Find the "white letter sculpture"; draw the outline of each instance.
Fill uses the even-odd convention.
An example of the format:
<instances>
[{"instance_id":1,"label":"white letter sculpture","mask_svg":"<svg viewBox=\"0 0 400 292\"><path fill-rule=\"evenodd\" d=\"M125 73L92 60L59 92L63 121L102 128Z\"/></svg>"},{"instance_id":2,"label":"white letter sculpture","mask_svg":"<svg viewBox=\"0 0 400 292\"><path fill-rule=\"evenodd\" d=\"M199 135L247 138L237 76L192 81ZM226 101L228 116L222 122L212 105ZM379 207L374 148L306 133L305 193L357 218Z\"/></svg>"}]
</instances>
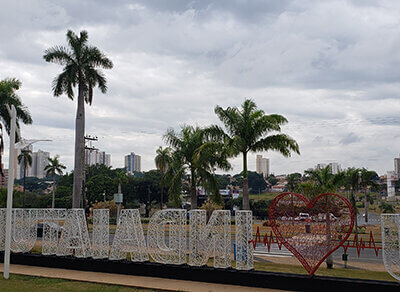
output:
<instances>
[{"instance_id":1,"label":"white letter sculpture","mask_svg":"<svg viewBox=\"0 0 400 292\"><path fill-rule=\"evenodd\" d=\"M29 252L34 246L36 242L37 238L37 209L12 209L12 218L11 241L11 251L16 253L21 252Z\"/></svg>"},{"instance_id":2,"label":"white letter sculpture","mask_svg":"<svg viewBox=\"0 0 400 292\"><path fill-rule=\"evenodd\" d=\"M383 260L386 270L396 279L400 282L400 246L399 248L400 240L400 214L382 214L381 217L382 237L383 247Z\"/></svg>"},{"instance_id":3,"label":"white letter sculpture","mask_svg":"<svg viewBox=\"0 0 400 292\"><path fill-rule=\"evenodd\" d=\"M140 218L139 209L125 209L122 210L115 234L109 258L111 260L119 260L127 258L127 253L130 253L130 257L132 261L139 262L147 261L149 260L147 252L146 244Z\"/></svg>"},{"instance_id":4,"label":"white letter sculpture","mask_svg":"<svg viewBox=\"0 0 400 292\"><path fill-rule=\"evenodd\" d=\"M58 223L65 220L67 211L66 209L38 209L38 219L42 221L43 225L42 244L42 254L47 255L52 255L57 253L57 249L59 238L59 233L61 232L61 228Z\"/></svg>"},{"instance_id":5,"label":"white letter sculpture","mask_svg":"<svg viewBox=\"0 0 400 292\"><path fill-rule=\"evenodd\" d=\"M6 210L5 208L1 208L0 211L0 251L4 251L5 249L5 238L6 220Z\"/></svg>"},{"instance_id":6,"label":"white letter sculpture","mask_svg":"<svg viewBox=\"0 0 400 292\"><path fill-rule=\"evenodd\" d=\"M91 250L88 232L85 215L83 209L71 209L67 211L67 216L65 221L63 227L57 250L57 255L60 256L72 255L74 250L76 257L80 257L83 258L91 256Z\"/></svg>"},{"instance_id":7,"label":"white letter sculpture","mask_svg":"<svg viewBox=\"0 0 400 292\"><path fill-rule=\"evenodd\" d=\"M92 252L92 257L97 259L102 258L107 258L109 254L109 209L93 209L93 229Z\"/></svg>"},{"instance_id":8,"label":"white letter sculpture","mask_svg":"<svg viewBox=\"0 0 400 292\"><path fill-rule=\"evenodd\" d=\"M168 209L166 210L161 210L154 213L150 220L148 230L148 244L150 256L157 262L167 264L182 264L186 263L186 210L180 209ZM169 225L169 244L167 245L165 238L165 225Z\"/></svg>"},{"instance_id":9,"label":"white letter sculpture","mask_svg":"<svg viewBox=\"0 0 400 292\"><path fill-rule=\"evenodd\" d=\"M230 211L226 210L215 210L212 215L207 224L206 223L206 210L190 210L190 227L189 231L190 235L189 242L189 265L194 266L201 266L206 264L208 259L212 256L214 257L214 267L219 268L227 268L231 266L231 257L230 253L231 247L231 221Z\"/></svg>"},{"instance_id":10,"label":"white letter sculpture","mask_svg":"<svg viewBox=\"0 0 400 292\"><path fill-rule=\"evenodd\" d=\"M241 270L250 270L254 268L254 263L253 254L254 248L252 242L252 211L243 210L243 211L235 211L236 243L236 269Z\"/></svg>"}]
</instances>

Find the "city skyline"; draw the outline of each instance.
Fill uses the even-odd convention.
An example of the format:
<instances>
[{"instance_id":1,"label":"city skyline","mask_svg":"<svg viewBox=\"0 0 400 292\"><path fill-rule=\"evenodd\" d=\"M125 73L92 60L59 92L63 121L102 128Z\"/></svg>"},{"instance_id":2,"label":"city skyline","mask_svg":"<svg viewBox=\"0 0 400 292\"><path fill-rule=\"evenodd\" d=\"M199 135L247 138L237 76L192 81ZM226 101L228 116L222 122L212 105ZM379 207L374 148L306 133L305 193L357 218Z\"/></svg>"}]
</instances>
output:
<instances>
[{"instance_id":1,"label":"city skyline","mask_svg":"<svg viewBox=\"0 0 400 292\"><path fill-rule=\"evenodd\" d=\"M113 167L123 167L125 154L133 147L142 155L142 170L154 169L154 155L158 146L165 146L162 137L169 126L178 129L180 124L197 124L201 126L220 123L214 113L214 106L239 106L247 96L253 99L267 114L277 113L286 117L289 123L281 129L299 142L301 155L285 158L274 152L256 153L269 157L274 163L274 173L300 172L319 163L339 162L343 167L366 167L382 174L393 169L393 159L400 152L392 146L400 144L399 94L400 85L397 81L400 70L395 64L400 54L398 47L398 17L400 6L396 1L386 2L379 1L358 3L354 1L307 3L300 4L296 1L232 3L225 5L205 1L182 5L173 2L165 6L152 1L139 1L134 4L117 1L100 5L88 3L86 8L92 12L82 17L83 12L74 2L46 4L35 0L20 6L17 0L6 4L0 13L2 30L7 41L0 45L1 77L17 77L23 83L18 93L32 114L34 124L21 127L23 138L49 138L54 142L44 144L51 153L59 154L68 171L72 170L74 150L74 121L76 104L64 97L56 98L51 93L51 82L61 68L43 61L44 50L51 46L65 43L66 30L88 30L90 43L101 48L114 63L114 68L106 73L109 91L106 95L94 90L93 105L86 108L86 132L99 135L98 147L113 155ZM241 171L241 157L232 160L233 174ZM255 169L255 153L249 159L249 169ZM7 168L8 160L5 152L4 163Z\"/></svg>"}]
</instances>

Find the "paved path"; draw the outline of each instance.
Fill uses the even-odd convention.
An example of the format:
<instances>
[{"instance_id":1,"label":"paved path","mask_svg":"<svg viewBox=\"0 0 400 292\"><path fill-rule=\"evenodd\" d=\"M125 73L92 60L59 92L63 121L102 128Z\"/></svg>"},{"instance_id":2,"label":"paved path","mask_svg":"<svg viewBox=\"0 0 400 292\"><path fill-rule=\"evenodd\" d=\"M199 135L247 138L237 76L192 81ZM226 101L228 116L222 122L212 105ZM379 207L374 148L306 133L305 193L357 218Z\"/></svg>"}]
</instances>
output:
<instances>
[{"instance_id":1,"label":"paved path","mask_svg":"<svg viewBox=\"0 0 400 292\"><path fill-rule=\"evenodd\" d=\"M250 292L273 291L284 291L282 290L255 288L233 285L229 285L206 283L201 282L178 280L152 277L136 276L104 273L70 270L41 267L18 265L11 265L10 267L10 272L16 274L54 278L91 282L105 284L115 284L119 285L144 288L174 291L210 291L217 292L221 291L226 292L246 291ZM0 271L3 272L3 265L1 262L0 267Z\"/></svg>"}]
</instances>

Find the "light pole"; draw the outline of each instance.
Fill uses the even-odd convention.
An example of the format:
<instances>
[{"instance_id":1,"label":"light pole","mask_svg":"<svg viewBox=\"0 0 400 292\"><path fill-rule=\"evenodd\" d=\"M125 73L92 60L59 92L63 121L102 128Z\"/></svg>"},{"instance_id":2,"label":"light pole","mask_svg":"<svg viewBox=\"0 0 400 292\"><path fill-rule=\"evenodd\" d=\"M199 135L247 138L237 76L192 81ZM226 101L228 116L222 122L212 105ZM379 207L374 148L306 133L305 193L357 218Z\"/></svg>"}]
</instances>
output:
<instances>
[{"instance_id":1,"label":"light pole","mask_svg":"<svg viewBox=\"0 0 400 292\"><path fill-rule=\"evenodd\" d=\"M13 196L14 170L15 156L14 157L15 148L14 150L15 144L15 140L16 118L16 112L15 107L11 104L11 111L7 105L7 108L10 113L11 119L10 134L9 157L8 185L7 192L7 198L6 221L6 230L5 243L4 266L4 273L3 275L5 279L9 279L10 257L11 232L11 219Z\"/></svg>"}]
</instances>

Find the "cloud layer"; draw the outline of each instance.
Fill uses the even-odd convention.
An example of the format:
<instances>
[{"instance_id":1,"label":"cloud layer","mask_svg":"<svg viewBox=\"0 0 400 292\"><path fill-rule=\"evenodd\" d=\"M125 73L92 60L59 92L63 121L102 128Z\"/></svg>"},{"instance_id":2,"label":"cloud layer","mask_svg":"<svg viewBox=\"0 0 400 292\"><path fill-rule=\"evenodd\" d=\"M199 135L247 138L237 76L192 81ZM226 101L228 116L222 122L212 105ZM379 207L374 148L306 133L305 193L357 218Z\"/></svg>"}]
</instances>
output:
<instances>
[{"instance_id":1,"label":"cloud layer","mask_svg":"<svg viewBox=\"0 0 400 292\"><path fill-rule=\"evenodd\" d=\"M399 94L400 90L400 28L399 23L400 3L396 1L227 1L127 1L45 1L8 1L0 12L0 29L3 37L0 46L0 78L15 77L21 80L23 85L19 93L33 115L34 124L23 128L23 135L28 138L51 138L54 142L38 144L34 147L50 151L52 155L59 154L70 170L73 166L74 124L76 103L63 96L55 99L51 92L51 81L61 70L61 66L45 63L42 57L44 50L55 45L65 44L65 33L69 28L77 32L83 29L88 30L90 43L100 48L114 63L114 68L106 72L109 90L106 96L95 90L93 106L86 108L87 133L99 136L97 147L112 154L112 167L123 167L123 156L132 151L142 156L143 170L154 169L155 150L163 144L162 135L169 126L178 129L181 124L207 125L218 122L213 110L215 106L240 106L245 97L250 97L267 113L280 113L290 120L283 130L297 140L302 154L287 159L273 152L261 153L271 159L271 169L275 174L302 171L319 163L335 161L345 166L367 167L382 173L393 168L393 159L400 150L395 147L400 144ZM241 158L233 159L234 172L241 172ZM249 158L249 169L255 169L255 154Z\"/></svg>"}]
</instances>

